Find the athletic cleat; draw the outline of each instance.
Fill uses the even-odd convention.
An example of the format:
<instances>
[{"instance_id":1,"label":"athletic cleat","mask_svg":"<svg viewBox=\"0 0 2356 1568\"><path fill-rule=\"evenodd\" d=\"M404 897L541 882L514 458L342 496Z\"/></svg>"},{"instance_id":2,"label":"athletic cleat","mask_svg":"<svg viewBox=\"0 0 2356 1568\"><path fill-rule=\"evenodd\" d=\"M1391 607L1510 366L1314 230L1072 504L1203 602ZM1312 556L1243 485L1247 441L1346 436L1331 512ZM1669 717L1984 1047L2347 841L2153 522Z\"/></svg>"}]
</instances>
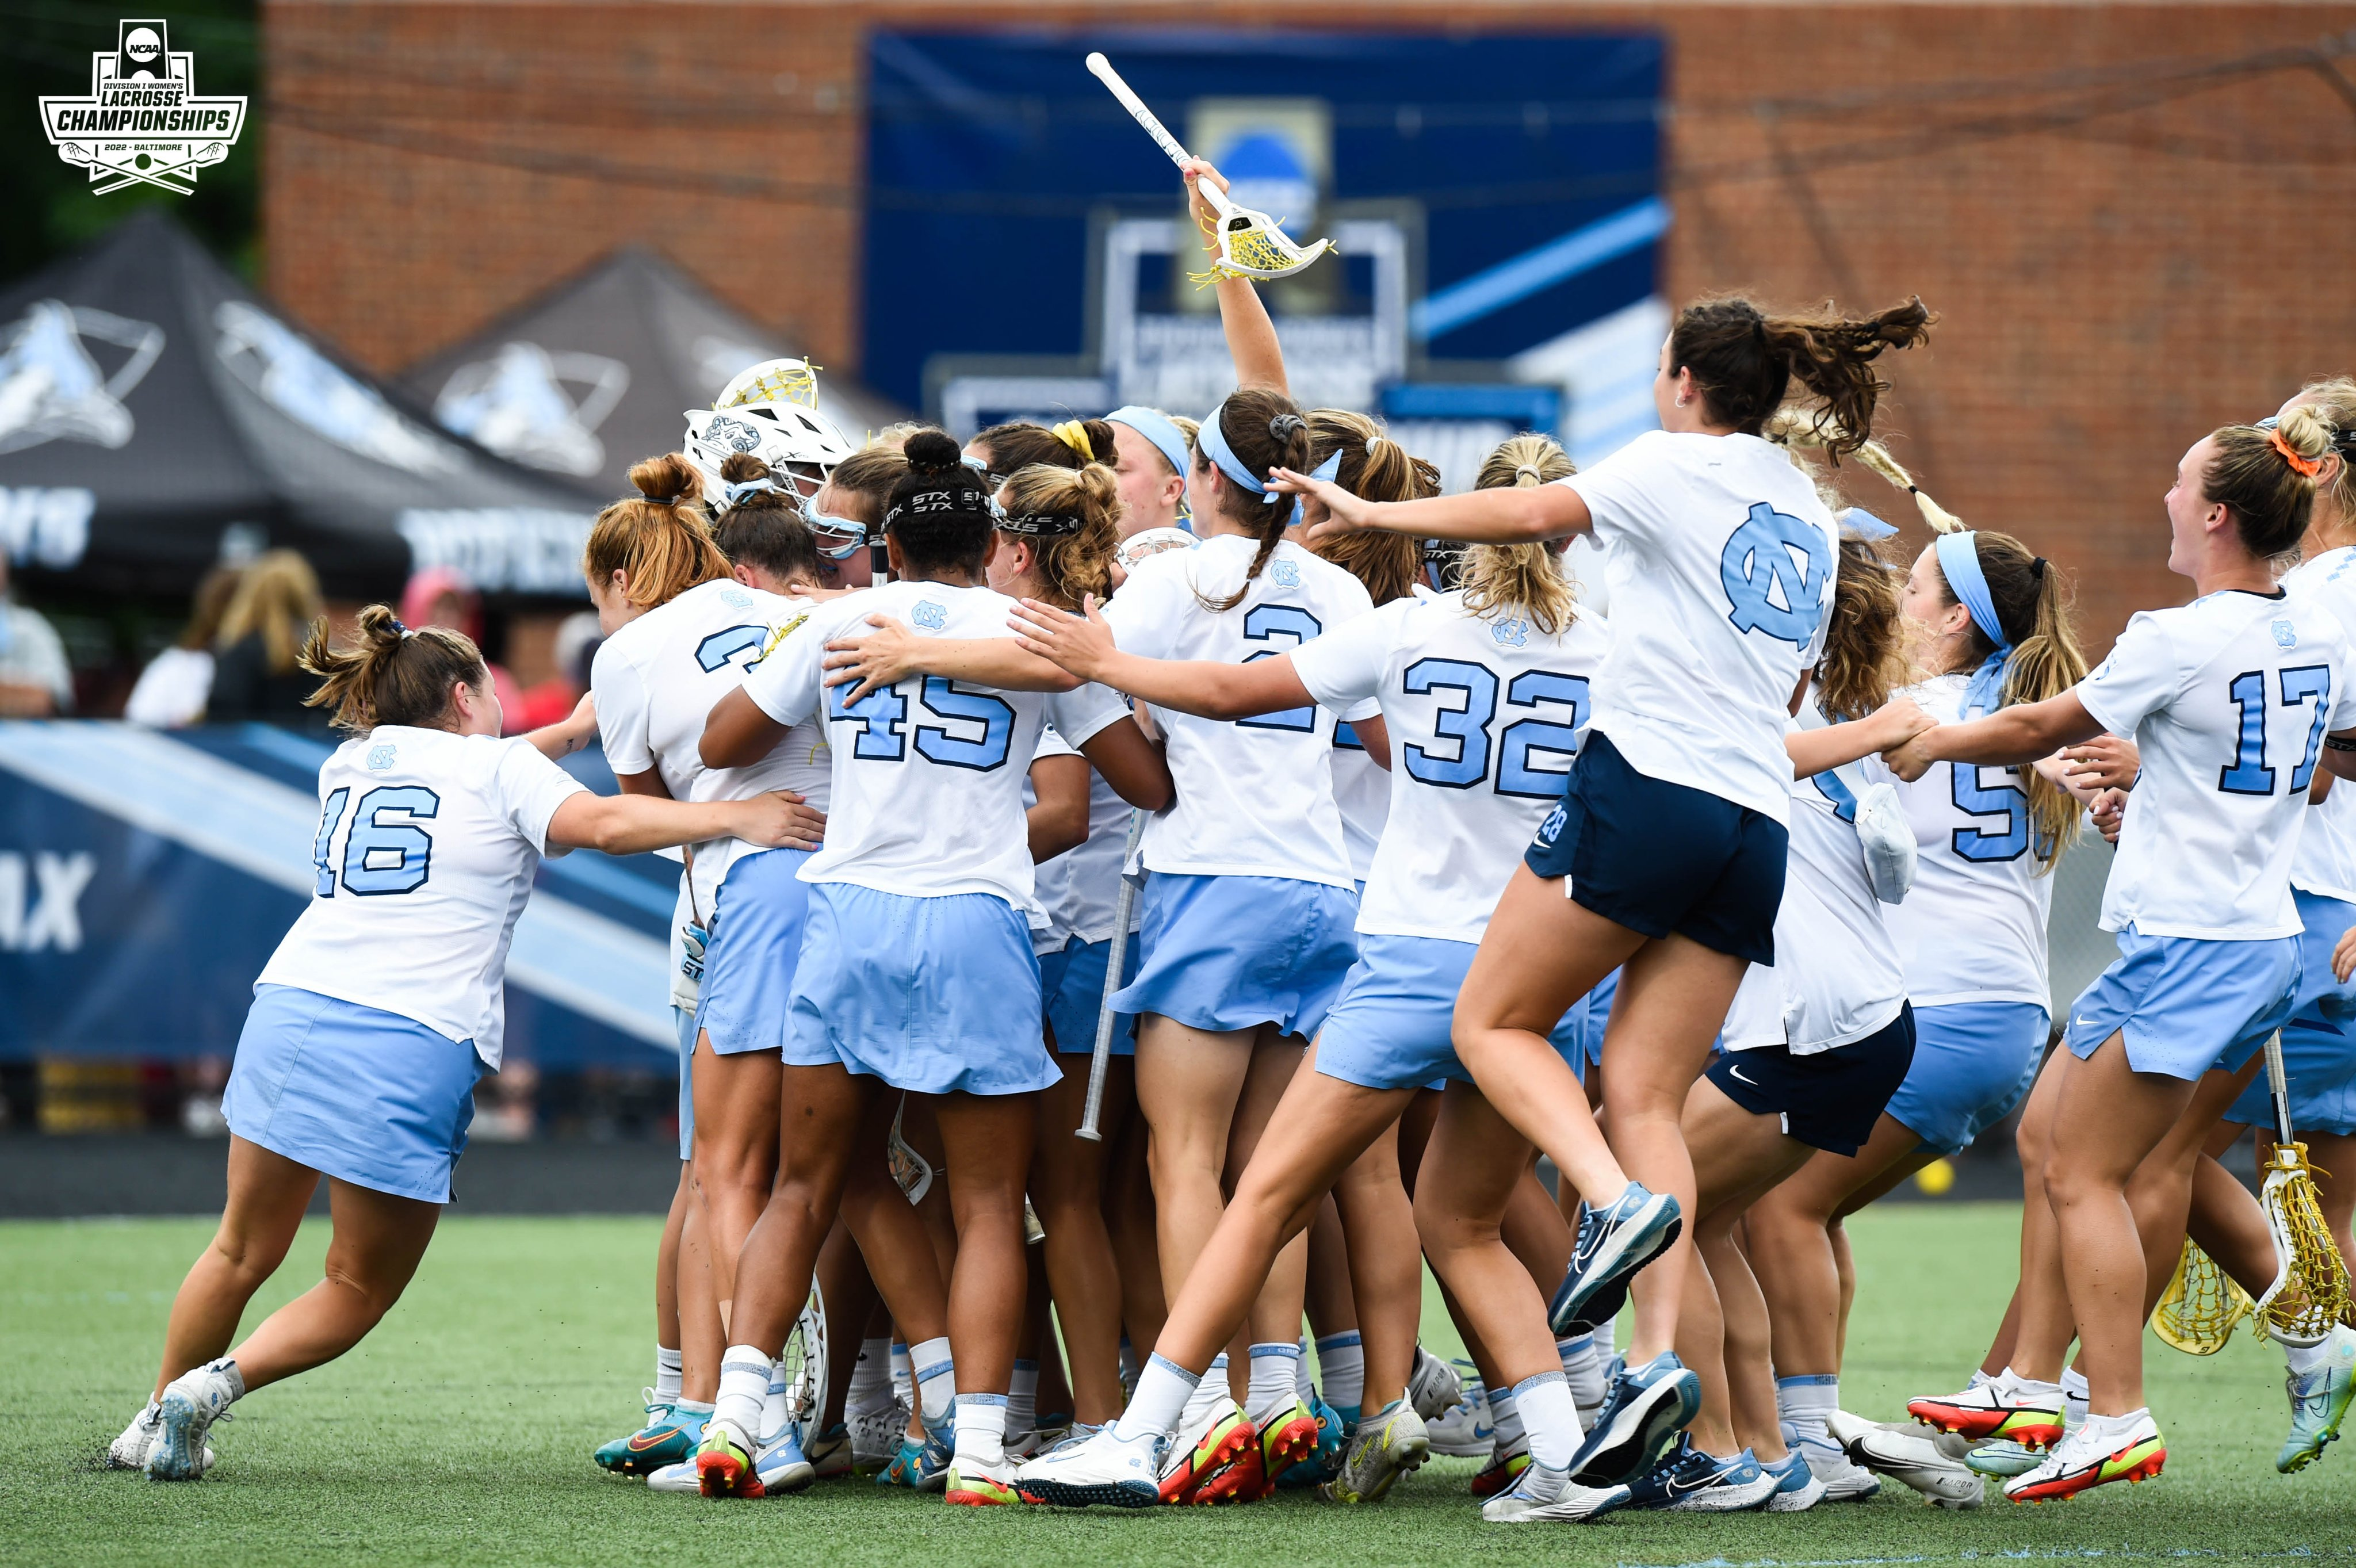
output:
<instances>
[{"instance_id":1,"label":"athletic cleat","mask_svg":"<svg viewBox=\"0 0 2356 1568\"><path fill-rule=\"evenodd\" d=\"M233 1363L224 1359L192 1369L167 1384L158 1402L155 1434L145 1458L145 1469L152 1481L201 1480L206 1467L206 1435L210 1426L243 1391Z\"/></svg>"},{"instance_id":2,"label":"athletic cleat","mask_svg":"<svg viewBox=\"0 0 2356 1568\"><path fill-rule=\"evenodd\" d=\"M755 1468L762 1487L761 1495L776 1495L803 1490L817 1479L816 1467L804 1455L796 1428L789 1422L777 1436L761 1447L755 1458Z\"/></svg>"},{"instance_id":3,"label":"athletic cleat","mask_svg":"<svg viewBox=\"0 0 2356 1568\"><path fill-rule=\"evenodd\" d=\"M656 1402L651 1390L646 1391L647 1423L636 1433L607 1442L594 1452L593 1462L607 1471L626 1476L643 1476L657 1468L691 1459L701 1440L704 1418L701 1413L679 1412L674 1404Z\"/></svg>"},{"instance_id":4,"label":"athletic cleat","mask_svg":"<svg viewBox=\"0 0 2356 1568\"><path fill-rule=\"evenodd\" d=\"M2291 1373L2285 1381L2292 1410L2292 1425L2275 1463L2278 1471L2287 1474L2302 1469L2320 1456L2324 1445L2336 1440L2356 1390L2356 1332L2344 1324L2335 1324L2324 1346L2326 1359L2307 1374Z\"/></svg>"},{"instance_id":5,"label":"athletic cleat","mask_svg":"<svg viewBox=\"0 0 2356 1568\"><path fill-rule=\"evenodd\" d=\"M696 1465L691 1460L656 1469L647 1475L646 1485L649 1492L691 1495L701 1494L701 1479Z\"/></svg>"},{"instance_id":6,"label":"athletic cleat","mask_svg":"<svg viewBox=\"0 0 2356 1568\"><path fill-rule=\"evenodd\" d=\"M1234 1460L1211 1471L1198 1485L1188 1500L1197 1506L1258 1501L1271 1495L1273 1488L1266 1476L1262 1452L1256 1437Z\"/></svg>"},{"instance_id":7,"label":"athletic cleat","mask_svg":"<svg viewBox=\"0 0 2356 1568\"><path fill-rule=\"evenodd\" d=\"M1427 1424L1431 1453L1449 1456L1487 1458L1494 1449L1494 1425L1484 1388L1476 1377L1466 1381L1464 1394L1454 1406Z\"/></svg>"},{"instance_id":8,"label":"athletic cleat","mask_svg":"<svg viewBox=\"0 0 2356 1568\"><path fill-rule=\"evenodd\" d=\"M2045 1453L2009 1439L1999 1439L1970 1447L1964 1460L1972 1470L1983 1476L2007 1479L2027 1473L2043 1462Z\"/></svg>"},{"instance_id":9,"label":"athletic cleat","mask_svg":"<svg viewBox=\"0 0 2356 1568\"><path fill-rule=\"evenodd\" d=\"M1674 1243L1681 1230L1680 1207L1673 1195L1653 1193L1633 1180L1613 1202L1601 1209L1583 1206L1573 1257L1568 1272L1552 1302L1548 1321L1557 1338L1587 1332L1614 1318L1624 1297L1624 1282Z\"/></svg>"},{"instance_id":10,"label":"athletic cleat","mask_svg":"<svg viewBox=\"0 0 2356 1568\"><path fill-rule=\"evenodd\" d=\"M1487 1522L1585 1522L1630 1503L1629 1487L1591 1488L1577 1485L1566 1473L1531 1465L1523 1470L1513 1487L1483 1504L1482 1518Z\"/></svg>"},{"instance_id":11,"label":"athletic cleat","mask_svg":"<svg viewBox=\"0 0 2356 1568\"><path fill-rule=\"evenodd\" d=\"M1350 1441L1336 1475L1320 1489L1326 1500L1347 1503L1378 1503L1400 1477L1419 1467L1432 1452L1426 1426L1410 1403L1401 1399L1363 1421Z\"/></svg>"},{"instance_id":12,"label":"athletic cleat","mask_svg":"<svg viewBox=\"0 0 2356 1568\"><path fill-rule=\"evenodd\" d=\"M942 1431L937 1434L928 1432L923 1438L904 1437L893 1460L875 1478L878 1485L905 1487L921 1492L942 1489L953 1460L953 1428L945 1421Z\"/></svg>"},{"instance_id":13,"label":"athletic cleat","mask_svg":"<svg viewBox=\"0 0 2356 1568\"><path fill-rule=\"evenodd\" d=\"M1081 1508L1098 1505L1134 1509L1152 1507L1165 1500L1161 1480L1165 1438L1121 1440L1109 1423L1083 1436L1078 1434L1015 1469L1012 1488L1028 1502L1045 1505Z\"/></svg>"},{"instance_id":14,"label":"athletic cleat","mask_svg":"<svg viewBox=\"0 0 2356 1568\"><path fill-rule=\"evenodd\" d=\"M2134 1484L2160 1475L2167 1454L2156 1424L2147 1412L2121 1434L2108 1422L2092 1418L2058 1444L2040 1466L2006 1484L2005 1494L2011 1500L2037 1503L2071 1498L2093 1487L2123 1480Z\"/></svg>"},{"instance_id":15,"label":"athletic cleat","mask_svg":"<svg viewBox=\"0 0 2356 1568\"><path fill-rule=\"evenodd\" d=\"M1514 1485L1532 1462L1526 1434L1502 1449L1494 1448L1488 1459L1471 1480L1470 1487L1473 1496L1485 1498L1498 1494Z\"/></svg>"},{"instance_id":16,"label":"athletic cleat","mask_svg":"<svg viewBox=\"0 0 2356 1568\"><path fill-rule=\"evenodd\" d=\"M105 1463L105 1468L144 1471L160 1429L160 1405L151 1399L141 1412L110 1445ZM202 1466L207 1471L213 1466L217 1456L209 1443L203 1450ZM216 1422L235 1419L232 1412L224 1411L215 1417Z\"/></svg>"},{"instance_id":17,"label":"athletic cleat","mask_svg":"<svg viewBox=\"0 0 2356 1568\"><path fill-rule=\"evenodd\" d=\"M761 1498L766 1489L755 1464L755 1446L752 1439L740 1433L730 1423L715 1420L708 1422L694 1460L700 1493L708 1498Z\"/></svg>"},{"instance_id":18,"label":"athletic cleat","mask_svg":"<svg viewBox=\"0 0 2356 1568\"><path fill-rule=\"evenodd\" d=\"M946 1504L979 1507L1016 1506L1023 1500L1015 1488L1016 1465L1008 1458L994 1466L970 1459L954 1461L947 1476L943 1500Z\"/></svg>"},{"instance_id":19,"label":"athletic cleat","mask_svg":"<svg viewBox=\"0 0 2356 1568\"><path fill-rule=\"evenodd\" d=\"M1954 1434L1926 1433L1912 1423L1874 1423L1847 1412L1836 1412L1827 1419L1827 1429L1849 1460L1873 1473L1890 1477L1923 1496L1931 1504L1949 1509L1966 1510L1980 1508L1985 1497L1984 1480L1969 1465L1970 1442Z\"/></svg>"},{"instance_id":20,"label":"athletic cleat","mask_svg":"<svg viewBox=\"0 0 2356 1568\"><path fill-rule=\"evenodd\" d=\"M1573 1479L1588 1487L1632 1486L1659 1468L1678 1447L1680 1434L1700 1411L1700 1387L1697 1376L1682 1365L1673 1351L1665 1352L1644 1366L1624 1370L1613 1381L1612 1391L1569 1467Z\"/></svg>"},{"instance_id":21,"label":"athletic cleat","mask_svg":"<svg viewBox=\"0 0 2356 1568\"><path fill-rule=\"evenodd\" d=\"M1316 1422L1316 1442L1308 1455L1277 1475L1277 1486L1280 1488L1305 1488L1323 1485L1339 1474L1348 1439L1340 1415L1313 1391L1306 1402Z\"/></svg>"},{"instance_id":22,"label":"athletic cleat","mask_svg":"<svg viewBox=\"0 0 2356 1568\"><path fill-rule=\"evenodd\" d=\"M846 1423L837 1423L805 1445L805 1453L818 1479L835 1478L853 1473L854 1458L851 1442Z\"/></svg>"},{"instance_id":23,"label":"athletic cleat","mask_svg":"<svg viewBox=\"0 0 2356 1568\"><path fill-rule=\"evenodd\" d=\"M1272 1412L1265 1423L1257 1423L1261 1475L1260 1498L1273 1494L1279 1477L1303 1463L1313 1465L1320 1444L1320 1424L1317 1415L1304 1403L1297 1399L1289 1406ZM1313 1476L1302 1485L1312 1485L1323 1477Z\"/></svg>"},{"instance_id":24,"label":"athletic cleat","mask_svg":"<svg viewBox=\"0 0 2356 1568\"><path fill-rule=\"evenodd\" d=\"M1658 1466L1629 1486L1629 1508L1668 1511L1739 1512L1761 1508L1777 1492L1782 1480L1762 1467L1749 1450L1730 1458L1717 1458L1693 1447L1688 1436L1679 1432L1674 1450Z\"/></svg>"},{"instance_id":25,"label":"athletic cleat","mask_svg":"<svg viewBox=\"0 0 2356 1568\"><path fill-rule=\"evenodd\" d=\"M1238 1462L1249 1456L1254 1470L1258 1470L1258 1434L1232 1399L1222 1394L1197 1418L1183 1421L1164 1453L1159 1482L1162 1501L1177 1504L1208 1503L1234 1496L1240 1483L1249 1478L1257 1488L1258 1477L1237 1476Z\"/></svg>"},{"instance_id":26,"label":"athletic cleat","mask_svg":"<svg viewBox=\"0 0 2356 1568\"><path fill-rule=\"evenodd\" d=\"M850 1431L852 1471L858 1474L876 1474L887 1467L897 1455L906 1434L910 1412L906 1405L894 1405L851 1413L845 1423Z\"/></svg>"},{"instance_id":27,"label":"athletic cleat","mask_svg":"<svg viewBox=\"0 0 2356 1568\"><path fill-rule=\"evenodd\" d=\"M2062 1440L2064 1431L2064 1401L2059 1385L2034 1383L2017 1379L2008 1371L1994 1380L1949 1396L1915 1398L1908 1402L1909 1415L1939 1432L1954 1433L1974 1442L2007 1437L2036 1449L2049 1448Z\"/></svg>"},{"instance_id":28,"label":"athletic cleat","mask_svg":"<svg viewBox=\"0 0 2356 1568\"><path fill-rule=\"evenodd\" d=\"M1790 1452L1783 1460L1762 1464L1762 1470L1778 1482L1776 1490L1771 1493L1763 1506L1763 1512L1796 1512L1808 1510L1825 1498L1828 1489L1825 1482L1815 1475L1805 1457L1798 1452Z\"/></svg>"},{"instance_id":29,"label":"athletic cleat","mask_svg":"<svg viewBox=\"0 0 2356 1568\"><path fill-rule=\"evenodd\" d=\"M1418 1344L1405 1394L1421 1420L1428 1423L1442 1415L1462 1397L1463 1384L1460 1372L1447 1361L1430 1355Z\"/></svg>"},{"instance_id":30,"label":"athletic cleat","mask_svg":"<svg viewBox=\"0 0 2356 1568\"><path fill-rule=\"evenodd\" d=\"M1837 1441L1786 1438L1790 1447L1806 1459L1812 1471L1826 1485L1826 1502L1868 1501L1880 1491L1880 1480L1869 1470L1851 1460ZM1860 1418L1848 1418L1864 1424Z\"/></svg>"}]
</instances>

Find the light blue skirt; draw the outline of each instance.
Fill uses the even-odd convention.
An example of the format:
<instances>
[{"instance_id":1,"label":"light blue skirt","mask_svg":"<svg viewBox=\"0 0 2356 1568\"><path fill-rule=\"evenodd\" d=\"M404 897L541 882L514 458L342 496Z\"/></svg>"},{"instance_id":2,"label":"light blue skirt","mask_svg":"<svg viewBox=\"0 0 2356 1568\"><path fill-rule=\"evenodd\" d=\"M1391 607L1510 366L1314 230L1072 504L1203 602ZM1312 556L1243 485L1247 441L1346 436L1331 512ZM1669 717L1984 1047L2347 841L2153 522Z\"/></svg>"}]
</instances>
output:
<instances>
[{"instance_id":1,"label":"light blue skirt","mask_svg":"<svg viewBox=\"0 0 2356 1568\"><path fill-rule=\"evenodd\" d=\"M1356 958L1355 897L1352 892L1326 885L1288 878L1153 873L1144 891L1141 971L1114 999L1118 1012L1156 1014L1198 1029L1226 1033L1273 1023L1286 1033L1311 1037L1321 1027Z\"/></svg>"},{"instance_id":2,"label":"light blue skirt","mask_svg":"<svg viewBox=\"0 0 2356 1568\"><path fill-rule=\"evenodd\" d=\"M1984 1130L2005 1118L2029 1090L2051 1030L2048 1010L2030 1003L2001 1002L1944 1004L1915 1008L1916 1047L1905 1079L1886 1107L1886 1113L1916 1134L1926 1148L1944 1156L1954 1154L1970 1145Z\"/></svg>"},{"instance_id":3,"label":"light blue skirt","mask_svg":"<svg viewBox=\"0 0 2356 1568\"><path fill-rule=\"evenodd\" d=\"M397 1197L440 1204L450 1202L450 1179L474 1112L473 1090L484 1069L471 1042L454 1042L416 1020L291 986L258 984L222 1100L223 1115L236 1135L329 1176Z\"/></svg>"},{"instance_id":4,"label":"light blue skirt","mask_svg":"<svg viewBox=\"0 0 2356 1568\"><path fill-rule=\"evenodd\" d=\"M809 899L809 886L796 875L815 852L777 847L735 861L716 896L696 1021L716 1056L780 1048L784 1041Z\"/></svg>"},{"instance_id":5,"label":"light blue skirt","mask_svg":"<svg viewBox=\"0 0 2356 1568\"><path fill-rule=\"evenodd\" d=\"M1045 1014L1058 1054L1093 1054L1112 942L1084 943L1074 936L1062 950L1038 955ZM1115 1056L1135 1055L1135 1015L1117 1012L1109 1050ZM1128 936L1125 975L1138 971L1141 942L1136 932Z\"/></svg>"},{"instance_id":6,"label":"light blue skirt","mask_svg":"<svg viewBox=\"0 0 2356 1568\"><path fill-rule=\"evenodd\" d=\"M1003 898L982 893L915 898L842 883L819 883L810 886L809 917L794 986L785 1059L789 1066L831 1060L907 1092L1002 1095L1038 1091L1062 1077L1044 1045L1039 968L1023 915Z\"/></svg>"},{"instance_id":7,"label":"light blue skirt","mask_svg":"<svg viewBox=\"0 0 2356 1568\"><path fill-rule=\"evenodd\" d=\"M2290 1015L2300 981L2299 938L2234 940L2144 936L2131 926L2116 934L2120 957L2081 994L2072 1005L2063 1041L2077 1058L2087 1058L2112 1035L2123 1031L2130 1069L2194 1081L2213 1068L2237 1070Z\"/></svg>"},{"instance_id":8,"label":"light blue skirt","mask_svg":"<svg viewBox=\"0 0 2356 1568\"><path fill-rule=\"evenodd\" d=\"M2291 1019L2282 1026L2282 1042L2294 1131L2343 1134L2356 1133L2356 984L2343 985L2331 972L2330 956L2339 940L2356 920L2356 905L2298 889L2293 891L2305 928L2299 939L2300 975ZM2228 1122L2273 1129L2274 1116L2268 1081L2262 1072L2225 1116Z\"/></svg>"},{"instance_id":9,"label":"light blue skirt","mask_svg":"<svg viewBox=\"0 0 2356 1568\"><path fill-rule=\"evenodd\" d=\"M1359 955L1317 1037L1313 1064L1324 1076L1377 1090L1440 1087L1444 1080L1473 1081L1456 1056L1451 1041L1452 1011L1478 944L1399 935L1361 934ZM1584 1077L1587 998L1580 998L1558 1022L1549 1038L1574 1072Z\"/></svg>"}]
</instances>

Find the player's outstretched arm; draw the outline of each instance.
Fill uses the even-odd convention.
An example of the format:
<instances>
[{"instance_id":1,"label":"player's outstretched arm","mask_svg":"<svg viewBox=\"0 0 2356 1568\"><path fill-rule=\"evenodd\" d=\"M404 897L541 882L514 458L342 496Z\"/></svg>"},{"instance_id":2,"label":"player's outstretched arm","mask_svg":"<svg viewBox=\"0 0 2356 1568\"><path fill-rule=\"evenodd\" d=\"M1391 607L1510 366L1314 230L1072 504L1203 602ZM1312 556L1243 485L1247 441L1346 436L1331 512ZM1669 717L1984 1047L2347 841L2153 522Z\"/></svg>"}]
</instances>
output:
<instances>
[{"instance_id":1,"label":"player's outstretched arm","mask_svg":"<svg viewBox=\"0 0 2356 1568\"><path fill-rule=\"evenodd\" d=\"M853 640L838 639L826 644L823 681L830 687L851 684L844 703L860 702L871 692L918 672L1010 691L1060 692L1075 689L1080 681L1054 664L1025 650L1018 641L1005 639L934 639L918 637L897 618L879 614L866 618L871 629Z\"/></svg>"},{"instance_id":2,"label":"player's outstretched arm","mask_svg":"<svg viewBox=\"0 0 2356 1568\"><path fill-rule=\"evenodd\" d=\"M602 796L584 791L569 797L551 819L547 837L552 846L594 849L614 855L630 854L730 836L766 847L818 848L821 841L825 818L792 791L770 791L744 800L690 803L632 794Z\"/></svg>"}]
</instances>

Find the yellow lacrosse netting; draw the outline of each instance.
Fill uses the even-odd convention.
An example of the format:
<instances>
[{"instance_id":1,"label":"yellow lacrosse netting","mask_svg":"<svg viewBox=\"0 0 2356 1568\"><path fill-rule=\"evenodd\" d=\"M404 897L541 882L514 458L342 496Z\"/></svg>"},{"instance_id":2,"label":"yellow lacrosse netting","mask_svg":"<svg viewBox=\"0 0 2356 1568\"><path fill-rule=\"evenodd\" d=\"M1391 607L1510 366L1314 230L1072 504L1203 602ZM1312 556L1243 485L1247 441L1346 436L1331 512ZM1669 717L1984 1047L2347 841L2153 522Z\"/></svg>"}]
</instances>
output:
<instances>
[{"instance_id":1,"label":"yellow lacrosse netting","mask_svg":"<svg viewBox=\"0 0 2356 1568\"><path fill-rule=\"evenodd\" d=\"M2276 1282L2256 1305L2260 1322L2272 1337L2291 1341L2318 1342L2342 1318L2350 1305L2349 1272L2321 1214L2305 1144L2276 1144L2267 1163L2260 1199L2276 1242L2279 1270Z\"/></svg>"},{"instance_id":2,"label":"yellow lacrosse netting","mask_svg":"<svg viewBox=\"0 0 2356 1568\"><path fill-rule=\"evenodd\" d=\"M2224 1347L2234 1326L2255 1307L2246 1292L2222 1273L2213 1260L2188 1237L2167 1290L2154 1312L2150 1326L2169 1346L2190 1356L2213 1355Z\"/></svg>"},{"instance_id":3,"label":"yellow lacrosse netting","mask_svg":"<svg viewBox=\"0 0 2356 1568\"><path fill-rule=\"evenodd\" d=\"M1219 241L1220 253L1205 272L1190 272L1187 278L1199 289L1223 278L1255 277L1264 281L1271 275L1284 275L1305 268L1329 247L1324 241L1304 250L1281 234L1281 222L1239 212L1223 225L1197 218L1202 232Z\"/></svg>"},{"instance_id":4,"label":"yellow lacrosse netting","mask_svg":"<svg viewBox=\"0 0 2356 1568\"><path fill-rule=\"evenodd\" d=\"M736 406L749 403L784 402L814 406L817 389L815 372L821 368L813 363L789 360L755 379L737 390L735 394L719 406Z\"/></svg>"}]
</instances>

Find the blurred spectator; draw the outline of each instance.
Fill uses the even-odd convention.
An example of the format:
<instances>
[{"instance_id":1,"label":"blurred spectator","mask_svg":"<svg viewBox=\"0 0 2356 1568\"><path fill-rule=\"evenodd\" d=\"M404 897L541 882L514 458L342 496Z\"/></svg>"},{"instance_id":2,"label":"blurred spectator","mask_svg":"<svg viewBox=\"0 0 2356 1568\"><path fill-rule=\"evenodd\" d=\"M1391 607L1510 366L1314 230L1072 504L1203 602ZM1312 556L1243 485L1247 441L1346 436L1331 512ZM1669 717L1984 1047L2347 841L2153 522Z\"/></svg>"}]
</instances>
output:
<instances>
[{"instance_id":1,"label":"blurred spectator","mask_svg":"<svg viewBox=\"0 0 2356 1568\"><path fill-rule=\"evenodd\" d=\"M581 611L566 618L556 628L552 651L556 673L523 690L519 699L511 705L502 703L505 721L509 733L529 732L562 720L572 713L587 687L588 668L602 637L594 611Z\"/></svg>"},{"instance_id":2,"label":"blurred spectator","mask_svg":"<svg viewBox=\"0 0 2356 1568\"><path fill-rule=\"evenodd\" d=\"M310 564L296 552L277 549L262 554L245 572L225 610L217 642L220 649L206 716L216 723L254 721L326 734L328 714L304 704L318 682L295 666L296 654L312 624L324 615L319 585Z\"/></svg>"},{"instance_id":3,"label":"blurred spectator","mask_svg":"<svg viewBox=\"0 0 2356 1568\"><path fill-rule=\"evenodd\" d=\"M524 692L503 663L493 658L485 638L479 597L460 574L447 567L431 567L412 575L403 591L399 618L412 628L436 627L461 631L482 648L502 710L504 735L520 734L534 726L522 722L527 707ZM571 702L556 711L558 718L571 712Z\"/></svg>"},{"instance_id":4,"label":"blurred spectator","mask_svg":"<svg viewBox=\"0 0 2356 1568\"><path fill-rule=\"evenodd\" d=\"M0 717L48 717L70 712L72 699L71 673L59 636L41 615L15 602L9 593L6 553L0 549Z\"/></svg>"},{"instance_id":5,"label":"blurred spectator","mask_svg":"<svg viewBox=\"0 0 2356 1568\"><path fill-rule=\"evenodd\" d=\"M177 727L198 723L205 714L215 676L215 646L226 611L243 576L241 569L223 565L208 574L196 589L189 622L177 644L157 655L142 672L126 703L124 717L133 723L154 727Z\"/></svg>"}]
</instances>

